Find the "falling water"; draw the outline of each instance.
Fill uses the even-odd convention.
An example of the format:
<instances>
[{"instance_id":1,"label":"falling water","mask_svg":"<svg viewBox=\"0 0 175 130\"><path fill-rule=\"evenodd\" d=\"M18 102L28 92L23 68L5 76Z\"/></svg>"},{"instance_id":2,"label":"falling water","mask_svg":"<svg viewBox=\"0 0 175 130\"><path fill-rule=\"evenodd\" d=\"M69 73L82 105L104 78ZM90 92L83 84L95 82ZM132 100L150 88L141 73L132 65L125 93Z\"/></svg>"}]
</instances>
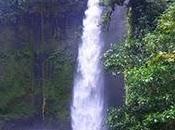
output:
<instances>
[{"instance_id":1,"label":"falling water","mask_svg":"<svg viewBox=\"0 0 175 130\"><path fill-rule=\"evenodd\" d=\"M77 73L74 84L73 97L73 101L71 109L72 127L73 130L103 130L103 121L104 117L103 110L103 78L102 69L100 63L100 57L103 44L103 43L100 37L101 33L100 21L101 19L102 10L99 5L99 0L89 0L88 3L88 8L85 13L86 16L83 22L84 29L83 27L82 43L80 47L79 46L78 61L78 66Z\"/></svg>"}]
</instances>

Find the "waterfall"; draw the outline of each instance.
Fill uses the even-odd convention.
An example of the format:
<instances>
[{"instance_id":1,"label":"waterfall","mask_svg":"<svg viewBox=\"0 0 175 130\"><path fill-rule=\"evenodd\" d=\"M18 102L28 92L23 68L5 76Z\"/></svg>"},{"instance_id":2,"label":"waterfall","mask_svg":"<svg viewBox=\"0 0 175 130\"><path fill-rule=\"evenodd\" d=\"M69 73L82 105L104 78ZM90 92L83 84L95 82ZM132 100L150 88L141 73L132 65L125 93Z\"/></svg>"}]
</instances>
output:
<instances>
[{"instance_id":1,"label":"waterfall","mask_svg":"<svg viewBox=\"0 0 175 130\"><path fill-rule=\"evenodd\" d=\"M103 105L104 105L103 100L103 77L102 68L100 62L101 51L103 46L103 42L100 37L101 33L100 21L101 19L102 10L99 5L100 0L89 0L88 3L88 8L85 13L85 18L83 22L83 26L82 43L79 47L78 58L78 63L77 74L74 81L73 98L71 109L72 129L75 130L103 130L103 122L104 118Z\"/></svg>"}]
</instances>

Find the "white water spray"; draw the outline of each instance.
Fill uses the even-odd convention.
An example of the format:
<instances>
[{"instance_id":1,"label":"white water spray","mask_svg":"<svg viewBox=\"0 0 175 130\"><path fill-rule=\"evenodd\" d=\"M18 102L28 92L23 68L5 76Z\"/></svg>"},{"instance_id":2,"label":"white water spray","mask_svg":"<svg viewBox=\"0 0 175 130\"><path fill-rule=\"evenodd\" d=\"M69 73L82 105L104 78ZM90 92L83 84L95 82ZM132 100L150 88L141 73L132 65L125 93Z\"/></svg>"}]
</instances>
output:
<instances>
[{"instance_id":1,"label":"white water spray","mask_svg":"<svg viewBox=\"0 0 175 130\"><path fill-rule=\"evenodd\" d=\"M71 109L72 127L73 130L103 130L103 119L104 121L103 107L104 103L103 102L103 79L102 68L100 64L100 57L103 44L100 37L101 33L100 21L101 19L102 10L99 5L99 0L89 0L88 3L88 8L85 13L86 16L83 22L83 27L82 44L79 48L78 59L78 64L77 75L75 79L73 93L73 101Z\"/></svg>"}]
</instances>

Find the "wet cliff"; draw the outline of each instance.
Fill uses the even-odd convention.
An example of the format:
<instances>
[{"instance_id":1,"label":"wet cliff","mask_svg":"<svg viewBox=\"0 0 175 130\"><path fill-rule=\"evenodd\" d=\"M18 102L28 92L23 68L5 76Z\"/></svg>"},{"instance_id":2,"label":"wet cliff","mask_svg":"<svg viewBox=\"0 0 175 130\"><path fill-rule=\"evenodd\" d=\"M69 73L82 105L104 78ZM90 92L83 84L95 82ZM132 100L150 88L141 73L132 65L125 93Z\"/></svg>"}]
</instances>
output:
<instances>
[{"instance_id":1,"label":"wet cliff","mask_svg":"<svg viewBox=\"0 0 175 130\"><path fill-rule=\"evenodd\" d=\"M69 110L71 99L71 91L75 61L75 58L77 54L77 47L80 40L82 25L82 20L84 16L84 11L86 7L86 1L53 0L51 1L46 0L14 1L1 1L0 12L1 10L0 21L0 28L1 32L0 37L0 57L1 62L0 67L0 90L1 88L0 97L0 129L8 130L41 129L44 127L55 128L63 130L67 130L69 127L69 122L70 118L69 114Z\"/></svg>"},{"instance_id":2,"label":"wet cliff","mask_svg":"<svg viewBox=\"0 0 175 130\"><path fill-rule=\"evenodd\" d=\"M0 3L0 80L0 129L5 130L39 130L44 128L66 130L70 129L70 107L72 92L72 87L74 71L76 67L76 61L78 46L81 41L82 27L82 22L87 4L87 0L28 0L24 1L18 0L13 1L9 0L2 0ZM122 39L126 33L127 28L126 9L123 7L116 7L111 19L108 30L104 30L103 34L106 48L104 51L111 46L111 44ZM106 102L107 106L120 106L123 102L123 76L112 76L106 71L106 92Z\"/></svg>"}]
</instances>

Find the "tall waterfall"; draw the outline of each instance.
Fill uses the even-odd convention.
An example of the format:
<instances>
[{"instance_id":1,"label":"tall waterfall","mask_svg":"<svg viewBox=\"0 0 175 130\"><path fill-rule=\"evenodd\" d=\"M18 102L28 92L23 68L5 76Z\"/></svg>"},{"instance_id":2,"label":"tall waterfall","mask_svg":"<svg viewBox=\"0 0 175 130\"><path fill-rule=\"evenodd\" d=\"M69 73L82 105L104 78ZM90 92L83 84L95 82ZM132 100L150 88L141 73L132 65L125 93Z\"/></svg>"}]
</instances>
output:
<instances>
[{"instance_id":1,"label":"tall waterfall","mask_svg":"<svg viewBox=\"0 0 175 130\"><path fill-rule=\"evenodd\" d=\"M104 121L103 107L104 103L103 102L103 77L102 68L100 64L100 57L103 44L103 42L100 37L101 33L100 21L101 19L102 10L99 5L99 0L89 0L88 3L88 8L85 13L86 16L83 22L84 29L83 27L82 43L80 47L79 48L78 59L78 63L77 74L74 82L73 97L73 101L71 109L72 127L73 130L103 130L103 119Z\"/></svg>"}]
</instances>

